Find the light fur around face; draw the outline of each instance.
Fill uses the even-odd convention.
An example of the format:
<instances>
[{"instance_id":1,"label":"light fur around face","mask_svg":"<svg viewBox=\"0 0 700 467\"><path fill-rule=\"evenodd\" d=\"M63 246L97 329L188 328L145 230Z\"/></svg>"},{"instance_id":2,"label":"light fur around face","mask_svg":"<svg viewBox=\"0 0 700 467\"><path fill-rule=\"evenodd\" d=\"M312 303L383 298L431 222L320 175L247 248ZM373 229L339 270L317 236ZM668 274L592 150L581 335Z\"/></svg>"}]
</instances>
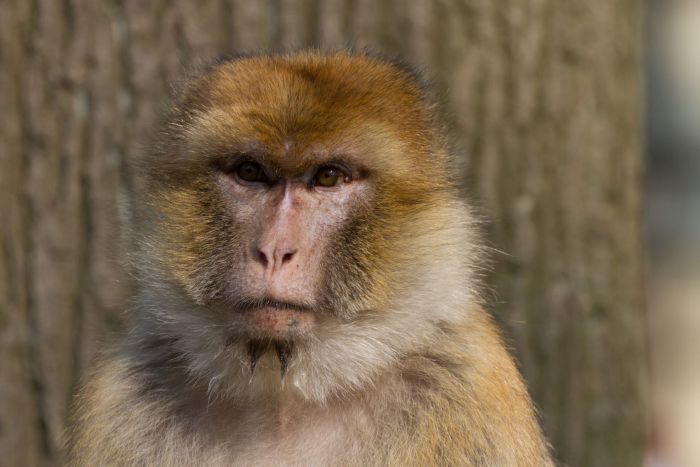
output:
<instances>
[{"instance_id":1,"label":"light fur around face","mask_svg":"<svg viewBox=\"0 0 700 467\"><path fill-rule=\"evenodd\" d=\"M121 345L102 359L86 382L77 403L68 443L71 465L552 465L523 382L487 315L479 306L476 270L483 264L472 213L459 196L442 133L420 83L405 68L365 54L304 52L289 55L251 57L221 63L194 79L178 98L155 149L140 162L143 189L137 193L133 264L139 283L134 326Z\"/></svg>"},{"instance_id":2,"label":"light fur around face","mask_svg":"<svg viewBox=\"0 0 700 467\"><path fill-rule=\"evenodd\" d=\"M346 322L330 318L320 319L318 328L312 336L295 344L295 354L285 378L281 382L267 372L267 366L261 365L251 375L246 340L229 342L232 331L230 325L210 317L224 312L194 305L187 297L174 292L146 289L141 296L139 309L150 310L141 324L143 328L178 338L179 346L188 363L189 377L207 385L211 397L235 397L254 396L266 391L291 391L309 402L324 403L331 396L340 397L361 389L398 362L410 350L430 345L440 337L442 326L457 325L465 319L464 304L476 300L475 291L470 288L471 279L467 262L471 242L467 220L462 223L456 220L466 214L464 205L458 205L433 210L422 221L426 228L424 236L416 235L406 249L412 256L413 269L402 274L401 283L389 308L375 311L370 310ZM451 218L451 224L436 230L432 225ZM431 247L421 255L420 250L429 237ZM468 254L455 255L457 249ZM142 338L148 341L150 334Z\"/></svg>"}]
</instances>

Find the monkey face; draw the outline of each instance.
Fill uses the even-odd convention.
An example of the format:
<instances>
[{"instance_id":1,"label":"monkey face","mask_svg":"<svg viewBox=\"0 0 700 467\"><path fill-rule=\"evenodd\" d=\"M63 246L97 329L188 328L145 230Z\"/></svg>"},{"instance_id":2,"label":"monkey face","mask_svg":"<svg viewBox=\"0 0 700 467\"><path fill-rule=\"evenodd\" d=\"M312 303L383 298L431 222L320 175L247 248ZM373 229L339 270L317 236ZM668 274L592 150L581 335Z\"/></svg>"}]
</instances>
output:
<instances>
[{"instance_id":1,"label":"monkey face","mask_svg":"<svg viewBox=\"0 0 700 467\"><path fill-rule=\"evenodd\" d=\"M235 260L231 267L227 285L233 306L240 316L236 318L240 326L251 335L286 337L305 333L313 327L318 313L343 314L348 305L335 308L332 302L339 303L329 271L338 269L336 261L349 263L353 259L337 253L347 247L343 243L357 218L371 203L373 190L365 168L356 161L336 154L320 155L305 148L295 155L295 143L288 136L278 153L247 150L225 158L216 177L216 189L237 239Z\"/></svg>"},{"instance_id":2,"label":"monkey face","mask_svg":"<svg viewBox=\"0 0 700 467\"><path fill-rule=\"evenodd\" d=\"M462 216L454 183L447 177L447 155L419 84L407 72L377 59L341 53L330 57L314 54L240 59L217 66L193 81L178 101L153 153L142 164L144 179L140 202L144 221L137 224L142 252L139 266L158 282L153 289L179 290L197 306L192 308L225 331L227 342L292 341L321 342L342 330L347 334L383 329L376 320L395 312L400 297L431 286L424 273L438 264L446 266L462 261L454 256L451 244L465 239L452 233L460 229ZM439 319L439 312L431 309L431 314L415 312L419 319ZM397 312L404 319L407 315L405 308Z\"/></svg>"}]
</instances>

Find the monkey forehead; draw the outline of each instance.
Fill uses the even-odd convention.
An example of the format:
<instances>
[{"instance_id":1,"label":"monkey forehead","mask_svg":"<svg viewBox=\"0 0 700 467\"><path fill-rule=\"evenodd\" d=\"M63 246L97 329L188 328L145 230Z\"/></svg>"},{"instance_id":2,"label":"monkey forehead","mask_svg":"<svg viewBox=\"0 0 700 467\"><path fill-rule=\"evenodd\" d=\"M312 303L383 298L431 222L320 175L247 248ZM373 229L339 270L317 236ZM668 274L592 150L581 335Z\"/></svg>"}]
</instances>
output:
<instances>
[{"instance_id":1,"label":"monkey forehead","mask_svg":"<svg viewBox=\"0 0 700 467\"><path fill-rule=\"evenodd\" d=\"M425 97L421 86L417 80L402 69L392 64L373 57L343 53L328 55L313 53L300 53L280 56L254 57L226 62L211 71L205 85L205 92L210 95L209 105L225 107L232 104L247 105L274 110L284 121L276 122L288 127L302 125L302 121L320 113L323 118L315 118L314 126L318 125L318 120L326 120L328 124L332 124L328 114L341 115L345 119L350 115L360 117L378 113L403 125L418 126L425 124Z\"/></svg>"},{"instance_id":2,"label":"monkey forehead","mask_svg":"<svg viewBox=\"0 0 700 467\"><path fill-rule=\"evenodd\" d=\"M305 160L326 153L344 156L361 153L364 162L371 165L375 157L385 168L388 161L396 171L403 165L434 161L436 137L432 122L432 114L419 83L406 72L379 59L342 53L330 55L308 53L274 57L254 57L224 63L211 71L193 84L185 101L185 107L198 110L191 119L190 138L192 144L224 151L241 151L253 146L277 159L278 164L303 164Z\"/></svg>"},{"instance_id":3,"label":"monkey forehead","mask_svg":"<svg viewBox=\"0 0 700 467\"><path fill-rule=\"evenodd\" d=\"M350 127L324 131L319 129L295 132L275 131L264 123L241 116L239 109L214 109L201 113L192 119L185 143L185 155L198 154L228 155L245 154L291 174L303 172L308 168L331 162L346 162L359 169L392 171L396 176L407 176L416 169L406 156L416 151L416 145L407 140L392 126L380 120L370 120L358 122Z\"/></svg>"}]
</instances>

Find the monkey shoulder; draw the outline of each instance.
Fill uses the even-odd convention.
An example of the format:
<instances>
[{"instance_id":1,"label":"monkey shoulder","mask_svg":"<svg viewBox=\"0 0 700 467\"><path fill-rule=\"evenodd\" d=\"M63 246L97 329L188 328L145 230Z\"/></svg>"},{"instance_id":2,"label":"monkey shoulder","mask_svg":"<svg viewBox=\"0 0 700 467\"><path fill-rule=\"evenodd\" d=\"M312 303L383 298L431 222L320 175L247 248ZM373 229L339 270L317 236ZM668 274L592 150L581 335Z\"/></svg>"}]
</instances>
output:
<instances>
[{"instance_id":1,"label":"monkey shoulder","mask_svg":"<svg viewBox=\"0 0 700 467\"><path fill-rule=\"evenodd\" d=\"M400 444L404 452L391 454L395 458L416 465L432 465L438 459L438 465L493 465L552 466L549 449L543 436L527 390L513 359L505 348L500 333L488 313L478 307L469 310L468 319L458 325L442 326L440 335L427 350L408 356L402 364L402 375L411 394L405 408L409 411L408 422L414 426L402 433L404 437L419 434L421 439L404 439Z\"/></svg>"},{"instance_id":2,"label":"monkey shoulder","mask_svg":"<svg viewBox=\"0 0 700 467\"><path fill-rule=\"evenodd\" d=\"M187 459L196 460L197 445L185 435L184 429L173 416L167 398L153 396L147 380L125 356L114 353L101 359L88 374L74 403L72 420L67 435L67 466L99 465L161 465L165 466L188 465Z\"/></svg>"}]
</instances>

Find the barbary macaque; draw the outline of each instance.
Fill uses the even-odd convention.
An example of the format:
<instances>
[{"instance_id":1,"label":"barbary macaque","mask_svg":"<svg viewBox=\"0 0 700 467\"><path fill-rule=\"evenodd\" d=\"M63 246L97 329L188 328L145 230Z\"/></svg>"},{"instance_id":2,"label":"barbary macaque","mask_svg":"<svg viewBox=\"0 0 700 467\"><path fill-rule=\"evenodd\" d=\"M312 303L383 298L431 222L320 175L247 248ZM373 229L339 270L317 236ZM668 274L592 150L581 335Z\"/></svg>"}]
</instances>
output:
<instances>
[{"instance_id":1,"label":"barbary macaque","mask_svg":"<svg viewBox=\"0 0 700 467\"><path fill-rule=\"evenodd\" d=\"M192 466L241 465L548 466L553 464L526 388L491 319L481 307L475 271L484 265L473 215L461 196L444 134L420 79L408 68L363 52L307 52L225 59L195 76L178 95L153 148L137 162L138 182L134 197L131 263L138 285L133 326L120 344L102 356L77 396L68 442L68 463L77 466L135 465Z\"/></svg>"}]
</instances>

